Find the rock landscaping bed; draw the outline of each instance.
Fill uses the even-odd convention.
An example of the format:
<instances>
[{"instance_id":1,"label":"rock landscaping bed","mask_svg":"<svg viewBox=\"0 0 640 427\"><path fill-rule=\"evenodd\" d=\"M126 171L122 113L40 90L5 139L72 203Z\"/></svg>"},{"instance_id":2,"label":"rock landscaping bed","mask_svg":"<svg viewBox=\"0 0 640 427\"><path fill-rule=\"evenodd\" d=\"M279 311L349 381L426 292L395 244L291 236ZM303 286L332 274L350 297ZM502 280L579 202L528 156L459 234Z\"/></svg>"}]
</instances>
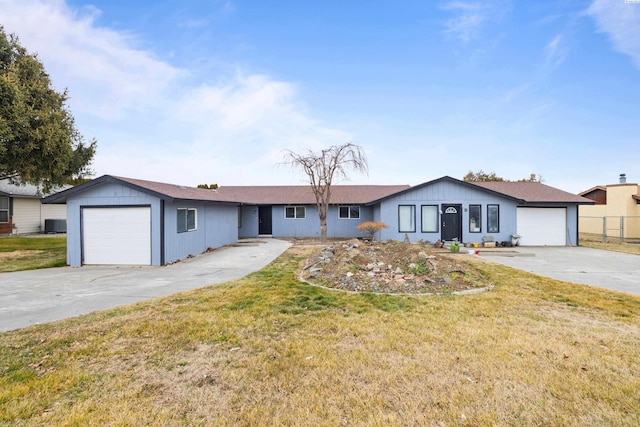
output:
<instances>
[{"instance_id":1,"label":"rock landscaping bed","mask_svg":"<svg viewBox=\"0 0 640 427\"><path fill-rule=\"evenodd\" d=\"M397 241L370 241L354 239L342 242L334 242L306 260L300 272L301 279L316 285L349 291L395 294L445 294L474 292L491 288L491 284L474 265L466 260L467 254L454 254L442 249L435 249L431 244L401 242Z\"/></svg>"}]
</instances>

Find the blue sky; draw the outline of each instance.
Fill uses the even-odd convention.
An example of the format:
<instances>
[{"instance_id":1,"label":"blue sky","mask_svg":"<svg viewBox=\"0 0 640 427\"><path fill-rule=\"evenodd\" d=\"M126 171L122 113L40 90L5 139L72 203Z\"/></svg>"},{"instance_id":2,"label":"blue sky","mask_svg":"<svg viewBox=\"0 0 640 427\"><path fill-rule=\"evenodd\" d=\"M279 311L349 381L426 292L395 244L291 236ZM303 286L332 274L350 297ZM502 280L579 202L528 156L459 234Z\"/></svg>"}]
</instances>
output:
<instances>
[{"instance_id":1,"label":"blue sky","mask_svg":"<svg viewBox=\"0 0 640 427\"><path fill-rule=\"evenodd\" d=\"M126 0L0 0L0 23L42 60L57 89L67 88L76 125L86 138L98 139L98 151L93 167L97 176L109 174L181 184L216 183L221 185L304 184L306 177L280 164L285 149L296 151L352 142L365 148L370 168L368 176L352 174L346 184L417 184L446 175L461 179L468 170L482 170L515 180L537 173L547 184L576 193L596 185L616 183L621 172L632 182L640 182L640 2L613 0L510 1L506 0L381 1L361 2L356 1Z\"/></svg>"}]
</instances>

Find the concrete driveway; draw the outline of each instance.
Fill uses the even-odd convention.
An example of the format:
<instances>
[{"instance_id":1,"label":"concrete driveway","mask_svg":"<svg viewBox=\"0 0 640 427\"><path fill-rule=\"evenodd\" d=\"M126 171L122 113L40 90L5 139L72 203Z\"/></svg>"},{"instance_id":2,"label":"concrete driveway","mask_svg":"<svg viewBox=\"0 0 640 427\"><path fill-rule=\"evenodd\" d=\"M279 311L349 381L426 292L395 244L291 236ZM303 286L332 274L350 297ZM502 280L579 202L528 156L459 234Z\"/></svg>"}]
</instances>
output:
<instances>
[{"instance_id":1,"label":"concrete driveway","mask_svg":"<svg viewBox=\"0 0 640 427\"><path fill-rule=\"evenodd\" d=\"M290 242L274 239L241 240L238 244L224 247L168 266L158 267L102 266L85 266L78 268L67 267L7 273L0 273L0 331L7 331L35 324L53 321L179 292L237 279L262 268L280 255L290 246Z\"/></svg>"},{"instance_id":2,"label":"concrete driveway","mask_svg":"<svg viewBox=\"0 0 640 427\"><path fill-rule=\"evenodd\" d=\"M492 250L481 250L480 255L485 259L539 275L574 283L582 284L624 292L640 296L640 256L583 247L517 247Z\"/></svg>"}]
</instances>

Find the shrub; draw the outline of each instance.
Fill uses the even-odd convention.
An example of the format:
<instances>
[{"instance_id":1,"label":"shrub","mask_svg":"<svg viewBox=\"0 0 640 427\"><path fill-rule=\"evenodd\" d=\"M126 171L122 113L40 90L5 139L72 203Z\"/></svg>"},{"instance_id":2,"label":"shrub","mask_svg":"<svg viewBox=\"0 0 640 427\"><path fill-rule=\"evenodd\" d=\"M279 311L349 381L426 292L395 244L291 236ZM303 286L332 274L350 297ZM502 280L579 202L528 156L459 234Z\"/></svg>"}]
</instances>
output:
<instances>
[{"instance_id":1,"label":"shrub","mask_svg":"<svg viewBox=\"0 0 640 427\"><path fill-rule=\"evenodd\" d=\"M366 221L355 227L360 231L368 235L373 239L374 234L384 228L387 228L387 225L382 222Z\"/></svg>"}]
</instances>

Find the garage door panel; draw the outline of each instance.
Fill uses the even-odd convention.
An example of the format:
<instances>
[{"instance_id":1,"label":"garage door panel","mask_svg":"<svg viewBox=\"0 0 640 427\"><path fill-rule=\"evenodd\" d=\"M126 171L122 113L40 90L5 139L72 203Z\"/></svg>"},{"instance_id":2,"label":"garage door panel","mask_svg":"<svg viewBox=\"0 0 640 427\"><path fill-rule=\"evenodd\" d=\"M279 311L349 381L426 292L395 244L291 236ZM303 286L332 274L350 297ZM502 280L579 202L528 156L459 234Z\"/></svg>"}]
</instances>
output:
<instances>
[{"instance_id":1,"label":"garage door panel","mask_svg":"<svg viewBox=\"0 0 640 427\"><path fill-rule=\"evenodd\" d=\"M82 213L83 231L83 264L110 264L151 265L151 240L150 207L132 207L120 208L84 208Z\"/></svg>"},{"instance_id":2,"label":"garage door panel","mask_svg":"<svg viewBox=\"0 0 640 427\"><path fill-rule=\"evenodd\" d=\"M520 244L524 246L562 246L566 245L566 208L517 208L517 232L521 237Z\"/></svg>"}]
</instances>

